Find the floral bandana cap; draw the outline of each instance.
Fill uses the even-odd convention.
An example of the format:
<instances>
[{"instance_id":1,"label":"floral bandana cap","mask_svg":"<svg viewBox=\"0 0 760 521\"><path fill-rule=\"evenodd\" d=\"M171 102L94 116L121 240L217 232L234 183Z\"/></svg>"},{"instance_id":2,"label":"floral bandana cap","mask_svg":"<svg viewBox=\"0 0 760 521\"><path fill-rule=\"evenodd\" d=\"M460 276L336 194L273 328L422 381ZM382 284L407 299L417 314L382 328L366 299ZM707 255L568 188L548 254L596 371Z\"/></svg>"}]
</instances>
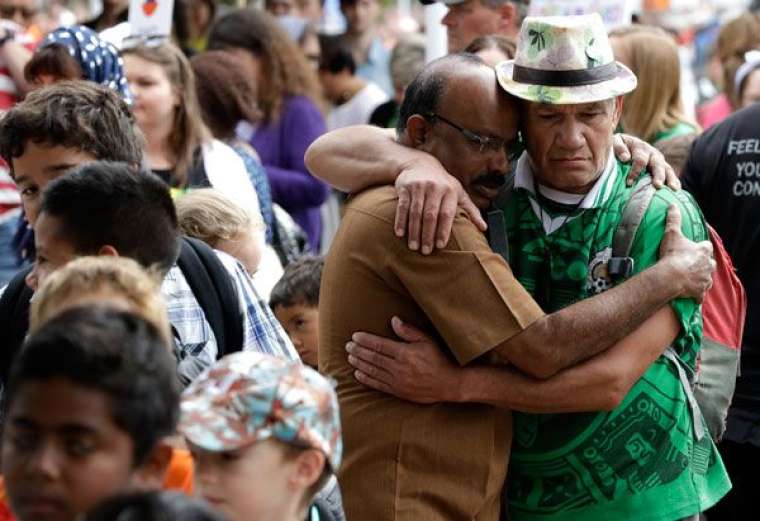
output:
<instances>
[{"instance_id":1,"label":"floral bandana cap","mask_svg":"<svg viewBox=\"0 0 760 521\"><path fill-rule=\"evenodd\" d=\"M515 96L533 102L551 104L579 104L607 100L633 91L637 85L636 76L625 66L615 60L603 21L597 13L589 15L548 17L527 17L523 22L518 40L515 59L503 62L496 66L498 80L503 89Z\"/></svg>"},{"instance_id":2,"label":"floral bandana cap","mask_svg":"<svg viewBox=\"0 0 760 521\"><path fill-rule=\"evenodd\" d=\"M218 452L237 449L272 438L291 445L317 449L324 453L333 471L338 471L342 456L342 445L339 412L336 394L330 382L314 370L296 361L290 361L255 352L238 352L225 357L194 381L182 394L179 431L192 443L205 450Z\"/></svg>"},{"instance_id":3,"label":"floral bandana cap","mask_svg":"<svg viewBox=\"0 0 760 521\"><path fill-rule=\"evenodd\" d=\"M40 48L54 44L64 47L80 66L83 72L83 78L116 91L128 104L132 104L132 98L123 69L123 61L117 48L113 45L101 39L98 34L85 26L76 25L68 27L61 27L48 34L42 42Z\"/></svg>"}]
</instances>

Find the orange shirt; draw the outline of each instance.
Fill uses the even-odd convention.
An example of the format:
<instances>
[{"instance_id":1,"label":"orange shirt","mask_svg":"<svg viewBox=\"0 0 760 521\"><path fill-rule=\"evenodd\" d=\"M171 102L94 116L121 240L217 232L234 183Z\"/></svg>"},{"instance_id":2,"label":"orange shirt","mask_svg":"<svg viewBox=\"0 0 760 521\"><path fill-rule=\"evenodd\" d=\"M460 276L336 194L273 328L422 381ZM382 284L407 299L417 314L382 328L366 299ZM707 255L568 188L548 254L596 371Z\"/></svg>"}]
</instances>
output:
<instances>
[{"instance_id":1,"label":"orange shirt","mask_svg":"<svg viewBox=\"0 0 760 521\"><path fill-rule=\"evenodd\" d=\"M193 465L192 458L189 451L181 449L173 449L172 457L168 466L163 485L163 490L171 490L183 492L187 495L193 495ZM7 496L3 477L0 475L0 521L16 521L11 512Z\"/></svg>"},{"instance_id":2,"label":"orange shirt","mask_svg":"<svg viewBox=\"0 0 760 521\"><path fill-rule=\"evenodd\" d=\"M194 491L193 486L193 463L191 454L188 450L175 448L166 473L163 485L163 490L170 490L179 491L191 497Z\"/></svg>"}]
</instances>

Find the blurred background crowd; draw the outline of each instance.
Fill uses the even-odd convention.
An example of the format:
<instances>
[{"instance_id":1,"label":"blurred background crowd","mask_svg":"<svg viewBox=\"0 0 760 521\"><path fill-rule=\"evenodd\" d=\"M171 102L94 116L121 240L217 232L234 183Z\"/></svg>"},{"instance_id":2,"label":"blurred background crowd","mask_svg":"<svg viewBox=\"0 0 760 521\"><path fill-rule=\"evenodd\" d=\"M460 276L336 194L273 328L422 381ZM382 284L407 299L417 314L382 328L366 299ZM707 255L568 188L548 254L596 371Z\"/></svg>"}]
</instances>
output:
<instances>
[{"instance_id":1,"label":"blurred background crowd","mask_svg":"<svg viewBox=\"0 0 760 521\"><path fill-rule=\"evenodd\" d=\"M263 221L262 236L267 245L259 272L259 288L266 296L287 262L305 252L324 253L338 224L341 195L310 175L302 159L308 146L325 131L361 123L394 128L404 90L425 63L448 52L468 50L495 64L512 56L518 28L526 15L569 14L592 10L601 11L610 30L617 58L637 74L640 86L626 101L621 130L655 144L678 169L696 135L738 109L760 99L760 2L733 0L647 0L586 2L537 0L447 0L441 2L400 0L175 0L170 35L143 35L136 42L129 24L129 0L0 0L0 111L6 111L33 89L64 79L88 79L117 89L131 105L146 140L146 165L178 191L209 185L234 195L249 193L246 206L256 205ZM0 284L33 257L33 242L19 204L22 196L4 168L0 172ZM240 157L240 176L220 176L230 152ZM158 0L133 1L147 13Z\"/></svg>"},{"instance_id":2,"label":"blurred background crowd","mask_svg":"<svg viewBox=\"0 0 760 521\"><path fill-rule=\"evenodd\" d=\"M0 112L9 109L33 89L62 79L87 79L116 87L131 104L147 143L145 154L149 167L179 191L205 184L221 189L215 181L229 147L238 155L255 190L263 222L266 251L259 282L265 295L288 261L305 252L325 253L339 219L340 195L309 174L302 160L306 149L324 131L364 123L394 128L404 89L426 62L449 52L470 50L493 64L513 56L516 32L527 14L572 14L584 10L601 10L610 29L618 60L630 66L639 78L640 88L628 97L621 130L657 145L678 168L695 136L735 110L760 99L760 16L760 2L716 0L650 0L623 2L565 2L514 0L445 0L441 3L385 0L176 0L172 13L171 43L162 43L161 34L130 42L129 0L0 0ZM4 168L0 173L0 282L5 282L33 255L29 230L20 211L20 193ZM241 191L234 181L225 180L231 193ZM155 0L132 3L147 10ZM178 91L177 103L166 103Z\"/></svg>"},{"instance_id":3,"label":"blurred background crowd","mask_svg":"<svg viewBox=\"0 0 760 521\"><path fill-rule=\"evenodd\" d=\"M618 130L655 146L679 174L697 137L735 112L760 101L760 0L173 0L168 34L135 31L135 12L151 17L169 0L0 0L0 116L15 107L0 124L15 131L0 133L0 148L14 167L13 173L0 158L0 289L19 272L33 290L70 259L49 260L53 233L39 233L44 186L74 167L95 159L140 164L164 182L143 175L172 195L180 232L240 261L227 270L236 284L232 299L242 306L246 342L277 346L294 359L289 342L306 365L317 366L318 310L323 259L338 227L345 195L311 174L304 161L307 149L322 135L336 129L364 124L397 129L405 89L429 61L450 53L471 52L492 66L515 57L518 31L526 15L568 15L597 12L603 16L616 59L636 73L638 88L626 96ZM173 266L162 284L173 322L164 324L165 336L185 337L184 351L204 355L193 334L213 327L203 321L203 303L185 297L195 292L177 283L184 268ZM732 189L735 197L760 195L760 163L746 161L739 169L739 179ZM754 137L735 141L726 135L708 136L717 148L760 154L760 143ZM118 220L111 228L138 228L138 215L149 222L147 209L134 210L130 219ZM96 100L99 116L71 114L77 97L91 109ZM197 367L179 363L184 385L197 376ZM43 87L57 84L61 101L45 98ZM120 103L91 94L95 82ZM43 140L29 122L63 131L46 131ZM224 349L202 360L210 365ZM467 138L467 130L447 121ZM690 162L713 155L714 148ZM282 328L290 341L278 337ZM83 207L81 200L67 206ZM57 108L47 113L40 106Z\"/></svg>"}]
</instances>

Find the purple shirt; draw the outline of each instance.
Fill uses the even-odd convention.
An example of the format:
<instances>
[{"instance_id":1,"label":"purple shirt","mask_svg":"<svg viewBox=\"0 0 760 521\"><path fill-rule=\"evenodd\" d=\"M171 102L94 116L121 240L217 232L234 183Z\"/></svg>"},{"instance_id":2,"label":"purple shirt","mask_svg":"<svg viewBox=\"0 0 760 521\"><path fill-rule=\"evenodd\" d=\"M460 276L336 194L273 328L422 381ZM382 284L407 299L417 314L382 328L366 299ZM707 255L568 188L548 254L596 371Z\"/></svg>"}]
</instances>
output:
<instances>
[{"instance_id":1,"label":"purple shirt","mask_svg":"<svg viewBox=\"0 0 760 521\"><path fill-rule=\"evenodd\" d=\"M286 210L308 235L310 245L313 251L319 251L319 245L321 229L320 207L329 194L329 186L311 175L305 166L304 157L306 150L313 141L326 131L325 122L321 113L311 100L304 96L293 96L285 99L282 112L276 120L259 125L251 138L250 142L260 156L270 182L273 201Z\"/></svg>"}]
</instances>

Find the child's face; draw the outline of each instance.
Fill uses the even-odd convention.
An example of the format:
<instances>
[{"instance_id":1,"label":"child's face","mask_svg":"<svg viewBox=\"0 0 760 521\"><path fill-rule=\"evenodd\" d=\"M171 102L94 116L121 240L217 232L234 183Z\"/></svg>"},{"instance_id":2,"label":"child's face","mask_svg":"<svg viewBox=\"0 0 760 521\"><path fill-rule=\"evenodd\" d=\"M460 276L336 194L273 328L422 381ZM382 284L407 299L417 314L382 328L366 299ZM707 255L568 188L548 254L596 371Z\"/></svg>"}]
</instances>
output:
<instances>
[{"instance_id":1,"label":"child's face","mask_svg":"<svg viewBox=\"0 0 760 521\"><path fill-rule=\"evenodd\" d=\"M295 462L285 457L285 450L280 443L272 440L265 440L234 451L216 452L206 451L188 442L194 460L194 483L196 494L229 517L231 521L265 521L277 519L289 519L299 506L302 492L294 490L290 483L290 478L294 471Z\"/></svg>"},{"instance_id":2,"label":"child's face","mask_svg":"<svg viewBox=\"0 0 760 521\"><path fill-rule=\"evenodd\" d=\"M303 303L298 303L291 306L275 306L274 313L276 317L290 337L299 355L304 363L316 369L318 364L318 344L319 332L318 307L310 306Z\"/></svg>"},{"instance_id":3,"label":"child's face","mask_svg":"<svg viewBox=\"0 0 760 521\"><path fill-rule=\"evenodd\" d=\"M133 442L131 437L117 426L112 418L109 398L102 393L73 383L63 377L41 380L31 380L21 384L10 407L2 445L2 470L12 509L19 521L72 521L107 497L127 491L135 471L133 457Z\"/></svg>"}]
</instances>

